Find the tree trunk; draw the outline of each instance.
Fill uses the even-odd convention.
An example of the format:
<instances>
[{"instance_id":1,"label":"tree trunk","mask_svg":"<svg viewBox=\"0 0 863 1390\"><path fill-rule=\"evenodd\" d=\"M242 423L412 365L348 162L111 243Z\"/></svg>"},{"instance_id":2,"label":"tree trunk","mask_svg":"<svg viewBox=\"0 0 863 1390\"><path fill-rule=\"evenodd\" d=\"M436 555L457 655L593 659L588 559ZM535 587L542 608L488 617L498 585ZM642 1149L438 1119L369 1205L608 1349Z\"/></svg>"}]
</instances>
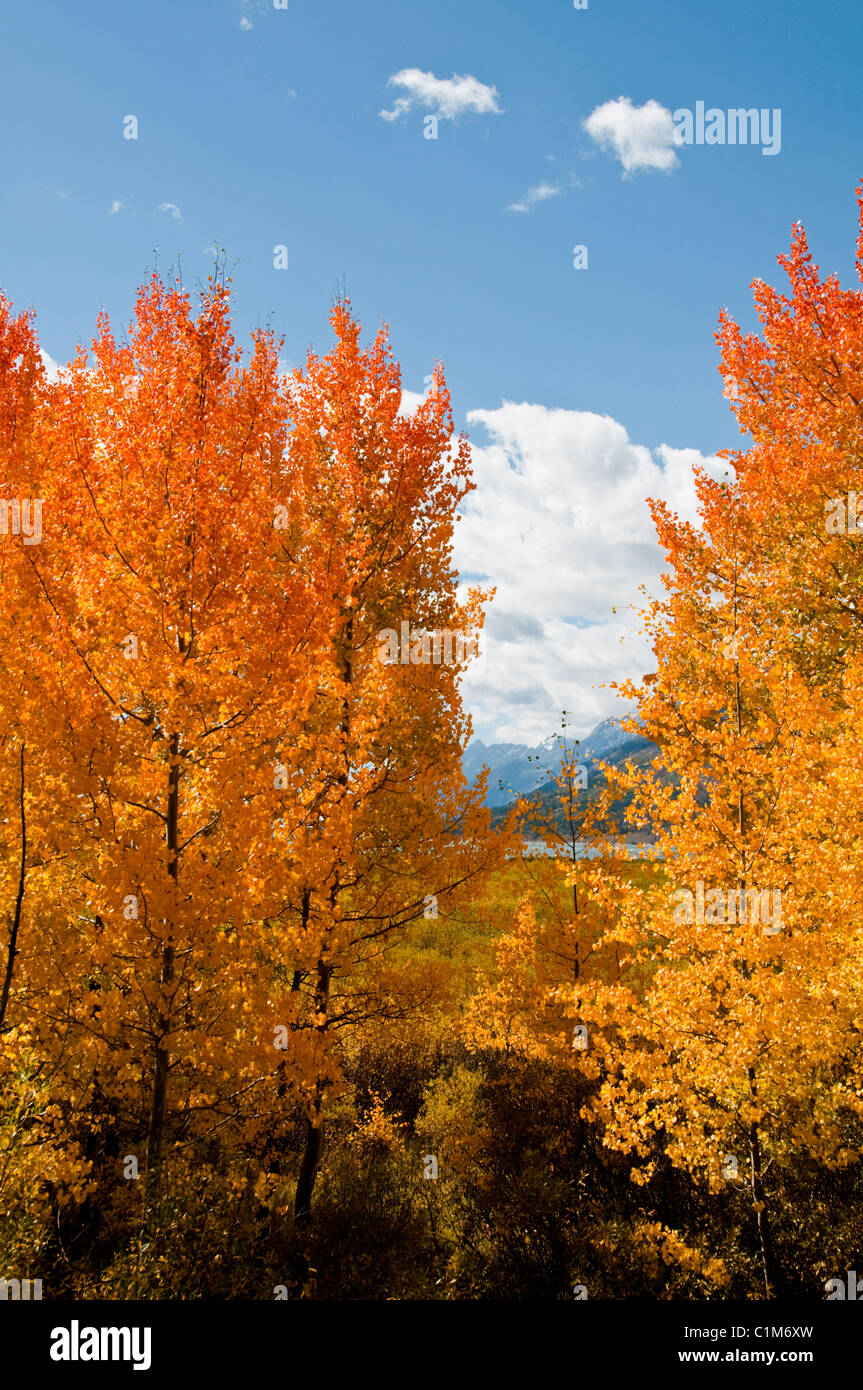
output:
<instances>
[{"instance_id":1,"label":"tree trunk","mask_svg":"<svg viewBox=\"0 0 863 1390\"><path fill-rule=\"evenodd\" d=\"M780 1284L780 1271L775 1255L769 1218L764 1193L760 1136L757 1123L753 1121L748 1132L750 1155L750 1181L753 1204L755 1210L766 1296L770 1299L778 1295ZM738 906L745 904L747 887L745 851L745 838L746 824L742 784L738 793L738 832L740 840L741 872L738 882ZM735 713L737 735L742 737L742 712L741 689L737 648L737 594L735 577L734 610ZM754 1067L748 1067L749 1096L754 1104L757 1100L757 1087ZM744 967L744 976L749 979L749 969Z\"/></svg>"},{"instance_id":2,"label":"tree trunk","mask_svg":"<svg viewBox=\"0 0 863 1390\"><path fill-rule=\"evenodd\" d=\"M323 1112L326 1084L320 1081L316 1087L314 1106L306 1122L306 1133L304 1150L299 1172L294 1205L294 1220L301 1229L307 1226L311 1215L311 1201L318 1170L324 1131ZM315 1026L322 1040L327 1028L330 984L332 973L332 966L319 959L317 970L317 981L315 993L315 1010L321 1021Z\"/></svg>"},{"instance_id":3,"label":"tree trunk","mask_svg":"<svg viewBox=\"0 0 863 1390\"><path fill-rule=\"evenodd\" d=\"M323 1111L327 1085L326 1081L317 1083L313 1109L307 1121L305 1146L295 1195L294 1216L296 1222L301 1228L307 1226L311 1215L311 1201L318 1168L323 1139ZM351 722L350 690L353 670L351 647L354 625L353 615L348 608L344 613L340 655L341 674L347 690L342 702L340 729L347 751ZM321 956L318 961L314 1004L317 1018L316 1028L323 1043L328 1023L329 998L333 966ZM335 783L341 787L342 796L346 795L349 782L349 756L346 750L343 764ZM330 890L330 907L335 911L340 888L338 870Z\"/></svg>"},{"instance_id":4,"label":"tree trunk","mask_svg":"<svg viewBox=\"0 0 863 1390\"><path fill-rule=\"evenodd\" d=\"M323 1112L328 1082L320 1080L316 1086L314 1105L307 1120L305 1144L299 1172L294 1207L295 1223L302 1228L307 1227L311 1213L311 1202L318 1169L323 1140ZM353 677L352 648L354 625L353 615L349 608L344 610L339 656L342 680L347 688L342 701L340 729L344 742L343 766L335 780L344 798L347 794L349 784L350 756L348 752L351 723L350 691ZM328 1015L333 964L325 960L323 950L318 960L314 1004L317 1020L316 1029L323 1045L329 1020ZM339 872L337 867L330 890L330 909L335 914L340 888ZM304 897L304 915L309 905Z\"/></svg>"},{"instance_id":5,"label":"tree trunk","mask_svg":"<svg viewBox=\"0 0 863 1390\"><path fill-rule=\"evenodd\" d=\"M25 787L24 762L24 744L20 750L20 808L21 840L19 881L15 907L10 931L2 991L0 995L0 1034L5 1031L5 1019L14 970L14 964L18 953L17 943L21 919L25 886L27 841L26 834L26 821L24 795Z\"/></svg>"},{"instance_id":6,"label":"tree trunk","mask_svg":"<svg viewBox=\"0 0 863 1390\"><path fill-rule=\"evenodd\" d=\"M155 1179L161 1159L167 1106L167 1095L170 1059L168 1040L171 1024L171 1001L169 992L174 978L174 946L170 934L163 947L159 982L160 990L160 1010L158 1015L154 1051L154 1077L147 1140L146 1168L149 1184ZM169 744L169 757L168 802L166 823L167 870L175 885L178 876L179 814L179 734L173 734Z\"/></svg>"},{"instance_id":7,"label":"tree trunk","mask_svg":"<svg viewBox=\"0 0 863 1390\"><path fill-rule=\"evenodd\" d=\"M781 1273L774 1249L770 1224L764 1194L760 1138L757 1124L753 1122L749 1128L751 1190L756 1216L766 1296L770 1299L778 1297L781 1289ZM748 1069L750 1096L754 1102L757 1098L757 1092L754 1069Z\"/></svg>"}]
</instances>

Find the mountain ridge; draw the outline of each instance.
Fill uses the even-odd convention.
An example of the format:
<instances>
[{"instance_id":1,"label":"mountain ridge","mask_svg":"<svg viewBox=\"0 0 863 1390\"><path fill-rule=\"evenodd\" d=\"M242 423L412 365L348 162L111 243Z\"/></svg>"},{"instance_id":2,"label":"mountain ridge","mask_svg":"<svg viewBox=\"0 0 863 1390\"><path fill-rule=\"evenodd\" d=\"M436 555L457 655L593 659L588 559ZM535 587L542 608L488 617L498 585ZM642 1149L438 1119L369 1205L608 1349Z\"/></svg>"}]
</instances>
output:
<instances>
[{"instance_id":1,"label":"mountain ridge","mask_svg":"<svg viewBox=\"0 0 863 1390\"><path fill-rule=\"evenodd\" d=\"M506 743L486 744L478 738L470 741L463 756L463 768L468 781L473 782L483 766L489 766L489 782L485 804L495 808L506 806L520 796L547 788L556 776L562 757L563 734L554 733L537 745ZM603 720L582 740L566 739L570 753L587 768L588 786L592 783L591 773L599 762L617 765L632 758L639 763L651 761L658 750L657 746L645 737L622 729L619 720L610 717Z\"/></svg>"}]
</instances>

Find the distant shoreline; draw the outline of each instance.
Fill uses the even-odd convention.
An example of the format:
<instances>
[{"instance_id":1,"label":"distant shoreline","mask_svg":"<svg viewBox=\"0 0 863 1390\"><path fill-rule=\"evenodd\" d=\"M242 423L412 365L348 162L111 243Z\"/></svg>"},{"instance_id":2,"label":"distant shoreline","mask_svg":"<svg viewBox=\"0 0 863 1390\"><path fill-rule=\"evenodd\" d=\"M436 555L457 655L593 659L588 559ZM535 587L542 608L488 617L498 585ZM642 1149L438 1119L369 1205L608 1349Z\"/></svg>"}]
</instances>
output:
<instances>
[{"instance_id":1,"label":"distant shoreline","mask_svg":"<svg viewBox=\"0 0 863 1390\"><path fill-rule=\"evenodd\" d=\"M656 851L655 840L630 840L624 837L612 844L614 849L620 851L622 857L634 860L650 858ZM525 841L525 853L547 857L573 858L569 846L550 847L543 840ZM602 851L585 841L576 841L574 858L579 859L600 857Z\"/></svg>"}]
</instances>

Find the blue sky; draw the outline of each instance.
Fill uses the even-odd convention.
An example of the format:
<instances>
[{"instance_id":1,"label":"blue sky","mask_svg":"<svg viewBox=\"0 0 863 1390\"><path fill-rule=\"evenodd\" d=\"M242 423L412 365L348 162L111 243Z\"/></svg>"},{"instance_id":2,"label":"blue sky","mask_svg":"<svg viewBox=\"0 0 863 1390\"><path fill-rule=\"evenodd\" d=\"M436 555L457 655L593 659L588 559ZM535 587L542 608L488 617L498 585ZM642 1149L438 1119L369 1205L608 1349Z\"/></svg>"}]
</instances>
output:
<instances>
[{"instance_id":1,"label":"blue sky","mask_svg":"<svg viewBox=\"0 0 863 1390\"><path fill-rule=\"evenodd\" d=\"M734 0L719 6L687 0L589 0L585 11L566 0L398 0L290 0L284 11L268 0L157 0L145 5L7 0L0 11L4 64L0 142L0 284L17 306L34 305L43 347L60 362L90 338L101 305L123 324L157 251L163 269L181 259L188 284L206 276L216 241L232 263L239 335L264 320L285 334L285 359L297 364L310 344L327 349L330 294L342 276L367 331L387 319L406 388L419 393L438 356L444 360L458 424L476 441L481 491L458 558L466 570L485 573L499 587L498 645L522 683L475 687L472 696L482 737L544 737L564 703L584 730L612 706L595 684L645 659L637 645L621 648L615 614L659 569L634 489L645 477L685 508L691 499L682 464L738 442L722 392L713 333L722 304L749 325L752 278L775 279L793 220L805 221L816 261L851 282L856 224L853 190L862 172L861 20L854 0ZM671 169L624 168L612 141L594 138L583 125L599 107L624 135L649 101L670 112L699 102L718 108L782 109L781 152L767 157L757 145L677 147ZM495 555L513 526L512 567L497 573ZM553 586L531 557L557 557ZM574 245L588 246L588 270L572 268ZM424 117L439 113L438 139L424 139ZM273 247L288 247L288 270L274 269ZM414 104L392 120L381 116L413 93ZM474 79L473 110L467 87L446 87L454 76ZM138 139L122 137L127 115L138 117ZM576 509L563 526L558 492ZM428 76L389 81L413 68Z\"/></svg>"}]
</instances>

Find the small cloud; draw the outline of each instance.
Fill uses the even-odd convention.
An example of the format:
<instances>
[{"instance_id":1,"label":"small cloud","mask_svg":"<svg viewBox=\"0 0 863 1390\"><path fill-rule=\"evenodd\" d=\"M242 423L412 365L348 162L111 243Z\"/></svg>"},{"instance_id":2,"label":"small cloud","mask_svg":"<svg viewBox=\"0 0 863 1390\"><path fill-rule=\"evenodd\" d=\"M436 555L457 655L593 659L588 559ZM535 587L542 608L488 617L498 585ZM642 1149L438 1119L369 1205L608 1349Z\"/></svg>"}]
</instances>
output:
<instances>
[{"instance_id":1,"label":"small cloud","mask_svg":"<svg viewBox=\"0 0 863 1390\"><path fill-rule=\"evenodd\" d=\"M436 78L432 72L425 72L417 68L402 69L388 79L388 85L403 88L406 94L397 98L392 111L383 110L379 114L384 120L393 121L417 106L432 110L441 119L456 119L465 113L484 114L501 114L496 87L487 85L470 75L455 75L448 79Z\"/></svg>"},{"instance_id":2,"label":"small cloud","mask_svg":"<svg viewBox=\"0 0 863 1390\"><path fill-rule=\"evenodd\" d=\"M634 106L630 98L623 96L598 106L583 123L583 127L591 138L603 149L613 154L623 166L625 176L643 170L655 170L668 172L679 163L673 147L673 114L654 99L649 100L641 107Z\"/></svg>"},{"instance_id":3,"label":"small cloud","mask_svg":"<svg viewBox=\"0 0 863 1390\"><path fill-rule=\"evenodd\" d=\"M508 210L523 213L528 213L535 204L553 197L559 194L561 190L558 185L543 182L536 186L530 188L521 201L509 205Z\"/></svg>"},{"instance_id":4,"label":"small cloud","mask_svg":"<svg viewBox=\"0 0 863 1390\"><path fill-rule=\"evenodd\" d=\"M177 205L171 202L163 202L158 205L158 211L162 212L169 213L174 220L182 222L182 215Z\"/></svg>"},{"instance_id":5,"label":"small cloud","mask_svg":"<svg viewBox=\"0 0 863 1390\"><path fill-rule=\"evenodd\" d=\"M108 213L108 217L114 215L126 209L128 203L124 200L113 199Z\"/></svg>"},{"instance_id":6,"label":"small cloud","mask_svg":"<svg viewBox=\"0 0 863 1390\"><path fill-rule=\"evenodd\" d=\"M68 198L70 194L70 190L67 188L63 188L56 190L56 197L61 200Z\"/></svg>"},{"instance_id":7,"label":"small cloud","mask_svg":"<svg viewBox=\"0 0 863 1390\"><path fill-rule=\"evenodd\" d=\"M272 0L241 0L241 7L242 13L239 22L239 27L244 31L248 31L254 28L254 22L251 15L262 16L273 8Z\"/></svg>"}]
</instances>

